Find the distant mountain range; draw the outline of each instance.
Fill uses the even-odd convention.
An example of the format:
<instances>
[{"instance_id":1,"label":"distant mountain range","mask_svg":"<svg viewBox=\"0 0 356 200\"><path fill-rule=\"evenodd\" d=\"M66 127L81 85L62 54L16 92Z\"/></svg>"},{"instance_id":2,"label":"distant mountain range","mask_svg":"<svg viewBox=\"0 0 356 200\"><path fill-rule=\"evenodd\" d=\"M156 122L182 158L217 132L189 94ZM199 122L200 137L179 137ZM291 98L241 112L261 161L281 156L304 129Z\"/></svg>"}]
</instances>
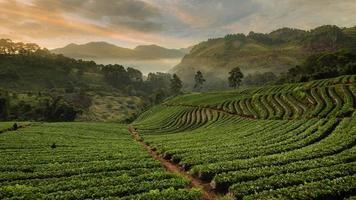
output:
<instances>
[{"instance_id":1,"label":"distant mountain range","mask_svg":"<svg viewBox=\"0 0 356 200\"><path fill-rule=\"evenodd\" d=\"M171 59L178 59L182 58L185 54L189 52L189 48L175 49L170 49L166 48L156 45L140 45L133 49L120 47L106 42L91 42L86 44L70 44L64 47L51 50L51 52L58 54L62 54L68 57L79 59L94 60L112 59L125 60L148 60Z\"/></svg>"}]
</instances>

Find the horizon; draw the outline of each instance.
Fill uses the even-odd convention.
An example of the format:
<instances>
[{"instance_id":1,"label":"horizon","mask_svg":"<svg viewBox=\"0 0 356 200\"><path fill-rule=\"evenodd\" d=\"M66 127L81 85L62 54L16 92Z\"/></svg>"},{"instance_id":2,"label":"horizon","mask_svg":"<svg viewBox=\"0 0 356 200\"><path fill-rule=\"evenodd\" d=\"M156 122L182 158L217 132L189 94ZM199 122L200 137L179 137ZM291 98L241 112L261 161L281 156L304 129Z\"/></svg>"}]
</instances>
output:
<instances>
[{"instance_id":1,"label":"horizon","mask_svg":"<svg viewBox=\"0 0 356 200\"><path fill-rule=\"evenodd\" d=\"M140 46L157 46L162 47L168 49L182 49L191 47L196 45L204 41L206 41L210 39L216 39L214 38L207 38L207 39L199 41L197 41L197 43L184 47L173 47L171 48L163 45L159 45L154 43L140 44L134 45L136 46L128 47L120 46L114 43L111 43L103 40L91 41L79 43L72 42L64 45L64 46L52 48L48 50L53 50L65 47L71 45L84 45L92 43L105 43L117 46L118 47L130 49L134 49ZM294 29L294 27L280 27L268 32L257 32L267 34L277 30L285 28L289 28ZM298 29L300 30L309 31L313 29L324 25L320 25L320 26L313 27L309 29L306 30L302 29ZM351 28L356 26L356 25L352 25L354 26L344 26L339 28ZM229 33L232 34L241 34L248 35L249 32L253 32L252 31L248 31L248 33ZM224 37L229 34L225 34L217 37L215 38L220 38ZM19 41L13 40L12 41L17 42L21 42L23 41ZM335 25L333 24L323 24L326 25ZM4 38L7 39L12 39L10 38Z\"/></svg>"},{"instance_id":2,"label":"horizon","mask_svg":"<svg viewBox=\"0 0 356 200\"><path fill-rule=\"evenodd\" d=\"M336 25L340 27L350 27L355 26L356 16L356 4L351 0L339 1L323 0L309 1L305 0L299 1L291 0L283 1L275 0L266 2L261 0L237 1L231 0L217 1L204 1L200 0L194 1L136 0L132 1L128 0L117 1L111 0L102 1L94 0L71 1L65 0L54 2L47 0L0 0L0 10L2 14L0 18L0 37L18 41L36 43L43 47L50 49L61 48L71 43L84 44L91 42L105 42L126 48L133 48L139 45L156 45L171 49L186 48L210 38L217 38L229 34L242 33L246 34L251 31L263 33L267 33L280 28L287 27L308 30L326 24Z\"/></svg>"}]
</instances>

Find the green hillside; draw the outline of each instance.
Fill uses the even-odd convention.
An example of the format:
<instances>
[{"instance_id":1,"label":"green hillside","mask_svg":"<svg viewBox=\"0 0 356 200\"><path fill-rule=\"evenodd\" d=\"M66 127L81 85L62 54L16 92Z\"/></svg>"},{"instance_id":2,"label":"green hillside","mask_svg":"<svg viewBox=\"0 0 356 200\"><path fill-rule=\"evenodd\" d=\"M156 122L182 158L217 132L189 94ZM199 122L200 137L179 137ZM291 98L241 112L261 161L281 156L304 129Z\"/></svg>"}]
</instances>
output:
<instances>
[{"instance_id":1,"label":"green hillside","mask_svg":"<svg viewBox=\"0 0 356 200\"><path fill-rule=\"evenodd\" d=\"M142 200L204 200L227 199L245 200L268 199L312 200L317 199L355 199L356 164L355 160L356 146L356 75L301 83L210 93L190 93L172 98L144 112L131 124L75 122L59 123L20 123L16 130L10 122L0 122L0 199L119 199Z\"/></svg>"},{"instance_id":2,"label":"green hillside","mask_svg":"<svg viewBox=\"0 0 356 200\"><path fill-rule=\"evenodd\" d=\"M186 55L178 65L170 71L178 74L186 84L188 88L193 85L194 73L198 70L203 72L207 80L206 88L222 88L226 87L226 78L229 71L236 66L240 66L241 70L246 74L257 72L273 72L277 74L289 71L287 70L300 64L309 56L316 53L327 52L331 52L343 49L355 48L356 41L355 28L341 28L334 26L322 26L308 31L286 28L280 29L267 34L250 32L248 35L240 34L227 35L223 38L210 39L194 46L188 55Z\"/></svg>"},{"instance_id":3,"label":"green hillside","mask_svg":"<svg viewBox=\"0 0 356 200\"><path fill-rule=\"evenodd\" d=\"M356 186L354 181L356 177L355 159L356 123L356 76L344 76L336 78L320 80L311 82L211 93L195 93L183 95L166 101L161 105L155 107L142 114L133 124L144 142L164 158L179 166L198 179L209 183L212 190L223 195L227 195L233 199L344 199L355 195Z\"/></svg>"},{"instance_id":4,"label":"green hillside","mask_svg":"<svg viewBox=\"0 0 356 200\"><path fill-rule=\"evenodd\" d=\"M46 107L46 102L49 101L54 103L56 99L62 99L60 102L72 107L78 112L76 119L88 121L118 121L123 120L133 115L141 110L144 104L145 99L126 93L125 88L116 88L106 81L104 74L99 71L96 64L92 62L83 62L56 55L47 54L43 57L36 55L24 55L8 56L0 55L1 59L0 64L0 98L3 97L9 101L9 119L28 120L45 120L42 118L38 118L36 113L41 112L42 107ZM0 115L0 121L7 120L6 117ZM60 118L59 121L65 120Z\"/></svg>"},{"instance_id":5,"label":"green hillside","mask_svg":"<svg viewBox=\"0 0 356 200\"><path fill-rule=\"evenodd\" d=\"M12 120L39 121L71 121L75 120L86 121L130 121L143 109L148 106L159 102L166 97L170 95L169 83L171 75L163 73L150 73L145 80L141 71L130 67L126 68L121 65L99 65L92 61L75 60L75 59L52 53L45 49L40 48L37 44L26 44L5 39L0 39L0 121Z\"/></svg>"}]
</instances>

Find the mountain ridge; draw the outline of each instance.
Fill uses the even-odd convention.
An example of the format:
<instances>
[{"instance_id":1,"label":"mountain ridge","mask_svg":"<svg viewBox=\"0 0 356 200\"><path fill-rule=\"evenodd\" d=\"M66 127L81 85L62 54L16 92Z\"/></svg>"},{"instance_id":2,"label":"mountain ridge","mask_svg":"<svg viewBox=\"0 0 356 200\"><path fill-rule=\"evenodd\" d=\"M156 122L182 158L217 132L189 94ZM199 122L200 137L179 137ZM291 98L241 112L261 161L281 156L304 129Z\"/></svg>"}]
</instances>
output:
<instances>
[{"instance_id":1,"label":"mountain ridge","mask_svg":"<svg viewBox=\"0 0 356 200\"><path fill-rule=\"evenodd\" d=\"M91 42L83 44L79 44L71 43L63 47L50 50L52 53L61 54L72 58L81 59L116 59L139 60L150 60L165 59L182 58L186 52L186 48L180 49L170 49L160 46L154 44L148 45L139 45L134 48L129 48L121 47L107 42L101 41L96 42Z\"/></svg>"},{"instance_id":2,"label":"mountain ridge","mask_svg":"<svg viewBox=\"0 0 356 200\"><path fill-rule=\"evenodd\" d=\"M191 88L194 84L194 75L198 70L202 71L207 81L204 85L209 88L219 89L227 87L227 81L228 72L234 67L239 66L244 74L259 72L264 72L285 73L291 68L301 64L310 55L323 52L331 52L346 48L356 48L356 27L346 28L342 28L332 25L324 25L307 31L293 28L281 28L266 34L251 32L247 35L243 34L229 34L224 37L211 39L202 42L194 46L191 51L182 58L181 62L170 70L170 73L175 73L179 75L184 83L186 88Z\"/></svg>"}]
</instances>

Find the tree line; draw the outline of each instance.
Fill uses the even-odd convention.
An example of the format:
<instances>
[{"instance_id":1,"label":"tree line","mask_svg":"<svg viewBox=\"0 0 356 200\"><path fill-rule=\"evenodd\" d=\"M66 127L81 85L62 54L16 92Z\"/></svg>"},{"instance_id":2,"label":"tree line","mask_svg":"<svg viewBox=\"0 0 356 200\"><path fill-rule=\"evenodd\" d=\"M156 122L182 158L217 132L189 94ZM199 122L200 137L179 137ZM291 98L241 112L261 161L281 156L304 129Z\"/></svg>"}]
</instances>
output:
<instances>
[{"instance_id":1,"label":"tree line","mask_svg":"<svg viewBox=\"0 0 356 200\"><path fill-rule=\"evenodd\" d=\"M240 67L235 67L229 72L228 81L227 79L229 87L231 87L235 89L241 86L242 80L244 77L244 75L241 70ZM194 90L197 91L201 91L203 87L204 82L206 82L206 81L201 71L197 71L194 77L195 84L194 85Z\"/></svg>"},{"instance_id":2,"label":"tree line","mask_svg":"<svg viewBox=\"0 0 356 200\"><path fill-rule=\"evenodd\" d=\"M109 95L114 93L124 96L136 96L143 100L145 107L162 102L167 97L181 93L182 83L178 76L165 73L150 73L145 77L141 71L130 67L126 68L121 65L104 65L89 61L78 60L55 54L34 44L17 43L6 39L0 39L0 121L7 120L27 120L50 121L73 121L84 110L88 110L92 102L90 94Z\"/></svg>"}]
</instances>

